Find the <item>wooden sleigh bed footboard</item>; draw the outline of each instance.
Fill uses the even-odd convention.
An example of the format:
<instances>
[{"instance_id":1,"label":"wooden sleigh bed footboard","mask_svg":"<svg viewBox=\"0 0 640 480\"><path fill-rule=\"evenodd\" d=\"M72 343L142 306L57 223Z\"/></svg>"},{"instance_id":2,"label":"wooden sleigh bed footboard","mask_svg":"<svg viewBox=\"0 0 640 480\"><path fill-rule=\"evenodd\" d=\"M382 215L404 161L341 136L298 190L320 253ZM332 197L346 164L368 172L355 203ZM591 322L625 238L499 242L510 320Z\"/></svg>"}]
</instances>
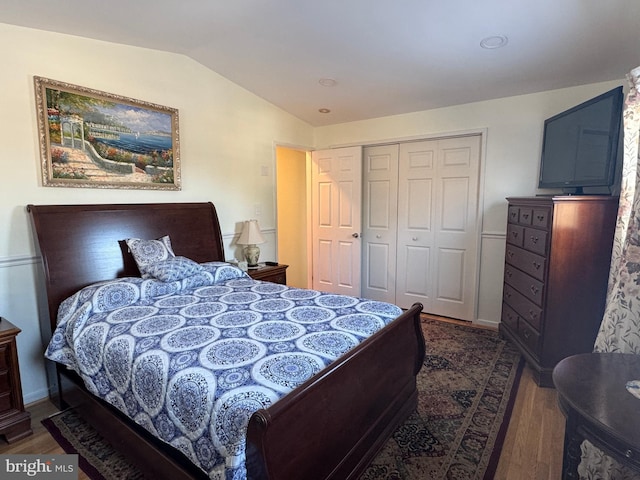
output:
<instances>
[{"instance_id":1,"label":"wooden sleigh bed footboard","mask_svg":"<svg viewBox=\"0 0 640 480\"><path fill-rule=\"evenodd\" d=\"M249 421L247 445L247 466L249 478L278 480L297 479L357 479L399 424L415 410L417 399L416 377L424 360L425 346L420 320L421 304L415 304L400 317L304 384L267 409L256 412Z\"/></svg>"},{"instance_id":2,"label":"wooden sleigh bed footboard","mask_svg":"<svg viewBox=\"0 0 640 480\"><path fill-rule=\"evenodd\" d=\"M424 360L425 347L420 322L421 304L416 304L392 322L268 408L254 413L249 422L246 448L248 479L272 480L313 479L354 479L359 476L395 429L415 408L417 399L416 376ZM183 255L199 262L224 260L224 250L216 211L212 203L168 203L161 204L29 206L37 248L42 258L44 288L47 297L43 301L41 324L43 339L47 343L56 324L58 307L63 300L86 285L125 276L138 276L137 269L121 240L129 237L154 238L169 234L176 255ZM71 406L118 448L150 478L175 480L207 477L179 452L157 439L112 407L88 392L77 375L56 364L50 377L52 397L60 407Z\"/></svg>"}]
</instances>

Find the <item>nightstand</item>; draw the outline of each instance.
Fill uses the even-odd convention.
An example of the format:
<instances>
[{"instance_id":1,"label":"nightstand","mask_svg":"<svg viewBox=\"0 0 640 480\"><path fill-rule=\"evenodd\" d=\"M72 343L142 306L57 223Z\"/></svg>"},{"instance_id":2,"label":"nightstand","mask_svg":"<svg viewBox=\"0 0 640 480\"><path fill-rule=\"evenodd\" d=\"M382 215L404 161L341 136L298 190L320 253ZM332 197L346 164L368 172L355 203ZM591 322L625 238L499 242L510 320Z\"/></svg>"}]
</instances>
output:
<instances>
[{"instance_id":1,"label":"nightstand","mask_svg":"<svg viewBox=\"0 0 640 480\"><path fill-rule=\"evenodd\" d=\"M0 317L0 435L4 435L6 441L10 443L32 434L30 413L24 409L16 342L16 338L21 330L5 319Z\"/></svg>"},{"instance_id":2,"label":"nightstand","mask_svg":"<svg viewBox=\"0 0 640 480\"><path fill-rule=\"evenodd\" d=\"M258 268L251 268L246 271L253 279L271 282L286 285L286 270L289 266L281 264L274 266L270 266L260 263Z\"/></svg>"}]
</instances>

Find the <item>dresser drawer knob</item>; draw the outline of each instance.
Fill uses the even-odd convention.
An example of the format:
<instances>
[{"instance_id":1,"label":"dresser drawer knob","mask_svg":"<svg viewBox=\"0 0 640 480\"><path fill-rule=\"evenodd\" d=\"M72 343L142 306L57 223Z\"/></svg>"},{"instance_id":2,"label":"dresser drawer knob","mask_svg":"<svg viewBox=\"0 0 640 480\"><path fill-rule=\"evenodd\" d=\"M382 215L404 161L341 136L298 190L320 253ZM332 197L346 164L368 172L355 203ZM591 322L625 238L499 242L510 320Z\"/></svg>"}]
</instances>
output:
<instances>
[{"instance_id":1,"label":"dresser drawer knob","mask_svg":"<svg viewBox=\"0 0 640 480\"><path fill-rule=\"evenodd\" d=\"M530 319L535 320L537 318L537 314L532 310L529 310L529 315Z\"/></svg>"},{"instance_id":2,"label":"dresser drawer knob","mask_svg":"<svg viewBox=\"0 0 640 480\"><path fill-rule=\"evenodd\" d=\"M539 262L535 261L533 261L532 264L535 269L538 270L540 269L541 265Z\"/></svg>"},{"instance_id":3,"label":"dresser drawer knob","mask_svg":"<svg viewBox=\"0 0 640 480\"><path fill-rule=\"evenodd\" d=\"M518 232L514 231L512 231L512 237L515 239L519 238L518 237Z\"/></svg>"},{"instance_id":4,"label":"dresser drawer knob","mask_svg":"<svg viewBox=\"0 0 640 480\"><path fill-rule=\"evenodd\" d=\"M537 215L537 220L541 222L542 221L546 218L545 217L544 215Z\"/></svg>"},{"instance_id":5,"label":"dresser drawer knob","mask_svg":"<svg viewBox=\"0 0 640 480\"><path fill-rule=\"evenodd\" d=\"M530 289L533 294L536 295L540 292L539 288L534 285L531 285Z\"/></svg>"},{"instance_id":6,"label":"dresser drawer knob","mask_svg":"<svg viewBox=\"0 0 640 480\"><path fill-rule=\"evenodd\" d=\"M509 258L513 258L514 254L514 252L510 250L507 251L507 255Z\"/></svg>"},{"instance_id":7,"label":"dresser drawer knob","mask_svg":"<svg viewBox=\"0 0 640 480\"><path fill-rule=\"evenodd\" d=\"M530 332L526 330L523 333L523 337L528 340L530 336Z\"/></svg>"},{"instance_id":8,"label":"dresser drawer knob","mask_svg":"<svg viewBox=\"0 0 640 480\"><path fill-rule=\"evenodd\" d=\"M538 240L539 242L539 237L534 237L533 234L530 238L532 242L532 243L537 244Z\"/></svg>"},{"instance_id":9,"label":"dresser drawer knob","mask_svg":"<svg viewBox=\"0 0 640 480\"><path fill-rule=\"evenodd\" d=\"M630 450L626 450L625 455L627 458L631 458L633 456L633 452Z\"/></svg>"}]
</instances>

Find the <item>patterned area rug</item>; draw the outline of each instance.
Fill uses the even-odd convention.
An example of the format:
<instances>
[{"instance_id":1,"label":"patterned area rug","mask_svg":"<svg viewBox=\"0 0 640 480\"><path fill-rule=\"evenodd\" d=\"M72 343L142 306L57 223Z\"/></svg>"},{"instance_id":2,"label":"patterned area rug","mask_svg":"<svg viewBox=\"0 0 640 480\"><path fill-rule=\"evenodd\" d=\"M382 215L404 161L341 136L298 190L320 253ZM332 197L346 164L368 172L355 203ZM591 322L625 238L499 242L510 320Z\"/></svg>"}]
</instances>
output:
<instances>
[{"instance_id":1,"label":"patterned area rug","mask_svg":"<svg viewBox=\"0 0 640 480\"><path fill-rule=\"evenodd\" d=\"M494 331L438 321L422 319L427 348L424 365L418 377L419 398L417 410L397 429L370 466L361 476L361 480L492 479L494 475L520 378L523 362L518 351ZM141 475L98 434L72 411L65 411L42 422L67 453L80 453L80 468L93 480L142 479Z\"/></svg>"}]
</instances>

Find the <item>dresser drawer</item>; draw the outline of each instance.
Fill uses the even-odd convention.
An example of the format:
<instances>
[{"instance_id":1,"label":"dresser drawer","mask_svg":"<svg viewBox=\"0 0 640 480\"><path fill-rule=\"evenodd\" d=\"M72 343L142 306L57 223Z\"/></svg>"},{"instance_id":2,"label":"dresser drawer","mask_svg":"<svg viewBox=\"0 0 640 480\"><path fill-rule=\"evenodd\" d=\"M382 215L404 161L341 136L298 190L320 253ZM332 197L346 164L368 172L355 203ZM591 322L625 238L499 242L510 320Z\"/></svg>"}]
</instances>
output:
<instances>
[{"instance_id":1,"label":"dresser drawer","mask_svg":"<svg viewBox=\"0 0 640 480\"><path fill-rule=\"evenodd\" d=\"M510 306L517 315L538 331L542 330L541 329L543 317L543 310L528 299L512 287L505 284L503 294L503 301Z\"/></svg>"},{"instance_id":2,"label":"dresser drawer","mask_svg":"<svg viewBox=\"0 0 640 480\"><path fill-rule=\"evenodd\" d=\"M540 335L525 322L519 322L518 327L518 336L522 342L535 356L539 357L539 345Z\"/></svg>"},{"instance_id":3,"label":"dresser drawer","mask_svg":"<svg viewBox=\"0 0 640 480\"><path fill-rule=\"evenodd\" d=\"M524 248L535 253L542 255L547 255L547 242L548 232L541 230L530 228L525 228L524 237Z\"/></svg>"},{"instance_id":4,"label":"dresser drawer","mask_svg":"<svg viewBox=\"0 0 640 480\"><path fill-rule=\"evenodd\" d=\"M519 207L519 222L517 223L524 225L531 225L532 223L533 212L532 208L524 207Z\"/></svg>"},{"instance_id":5,"label":"dresser drawer","mask_svg":"<svg viewBox=\"0 0 640 480\"><path fill-rule=\"evenodd\" d=\"M511 331L516 332L518 331L518 315L507 303L503 303L502 308L501 322L508 327Z\"/></svg>"},{"instance_id":6,"label":"dresser drawer","mask_svg":"<svg viewBox=\"0 0 640 480\"><path fill-rule=\"evenodd\" d=\"M549 229L550 225L551 211L549 208L534 208L533 210L532 221L531 226L538 227L544 229Z\"/></svg>"},{"instance_id":7,"label":"dresser drawer","mask_svg":"<svg viewBox=\"0 0 640 480\"><path fill-rule=\"evenodd\" d=\"M514 267L506 263L505 270L504 281L539 306L542 306L544 284Z\"/></svg>"},{"instance_id":8,"label":"dresser drawer","mask_svg":"<svg viewBox=\"0 0 640 480\"><path fill-rule=\"evenodd\" d=\"M531 252L522 249L515 246L507 245L506 252L506 261L510 264L540 280L544 280L544 276L546 263L546 258Z\"/></svg>"},{"instance_id":9,"label":"dresser drawer","mask_svg":"<svg viewBox=\"0 0 640 480\"><path fill-rule=\"evenodd\" d=\"M524 225L532 225L533 209L530 207L520 206L510 206L508 209L508 222L510 223Z\"/></svg>"},{"instance_id":10,"label":"dresser drawer","mask_svg":"<svg viewBox=\"0 0 640 480\"><path fill-rule=\"evenodd\" d=\"M514 245L521 247L523 246L524 236L524 227L516 225L508 224L507 229L507 242Z\"/></svg>"},{"instance_id":11,"label":"dresser drawer","mask_svg":"<svg viewBox=\"0 0 640 480\"><path fill-rule=\"evenodd\" d=\"M519 207L514 206L510 206L509 208L508 206L508 222L511 223L515 224L519 223Z\"/></svg>"}]
</instances>

